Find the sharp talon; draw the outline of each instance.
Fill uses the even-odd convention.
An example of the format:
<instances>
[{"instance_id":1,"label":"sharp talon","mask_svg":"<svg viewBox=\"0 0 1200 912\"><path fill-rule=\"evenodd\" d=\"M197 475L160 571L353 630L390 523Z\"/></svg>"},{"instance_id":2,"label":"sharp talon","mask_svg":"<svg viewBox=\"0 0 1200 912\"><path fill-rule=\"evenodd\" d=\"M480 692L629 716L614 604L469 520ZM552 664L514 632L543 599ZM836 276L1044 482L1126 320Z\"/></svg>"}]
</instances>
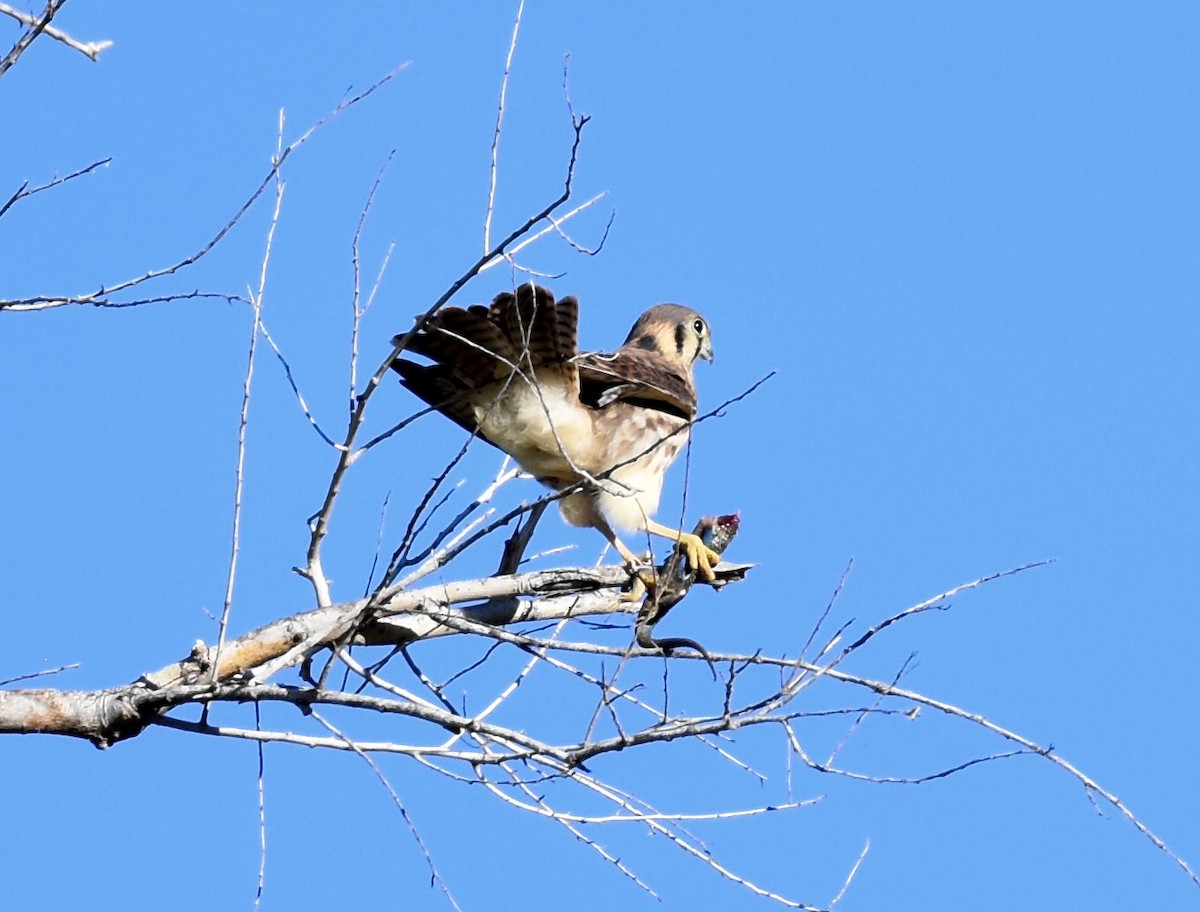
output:
<instances>
[{"instance_id":1,"label":"sharp talon","mask_svg":"<svg viewBox=\"0 0 1200 912\"><path fill-rule=\"evenodd\" d=\"M627 565L632 577L631 588L622 594L619 601L630 603L640 601L648 592L652 599L658 590L658 577L652 563L640 561L631 561Z\"/></svg>"},{"instance_id":2,"label":"sharp talon","mask_svg":"<svg viewBox=\"0 0 1200 912\"><path fill-rule=\"evenodd\" d=\"M655 598L659 588L659 579L657 573L653 565L649 565L639 568L636 572L636 576L643 589L649 594L651 598Z\"/></svg>"},{"instance_id":3,"label":"sharp talon","mask_svg":"<svg viewBox=\"0 0 1200 912\"><path fill-rule=\"evenodd\" d=\"M707 546L697 535L689 533L681 533L679 537L679 545L686 555L689 567L696 571L706 582L713 582L716 578L713 567L720 563L721 557L717 552Z\"/></svg>"},{"instance_id":4,"label":"sharp talon","mask_svg":"<svg viewBox=\"0 0 1200 912\"><path fill-rule=\"evenodd\" d=\"M621 593L619 597L619 602L629 604L641 602L646 592L646 588L644 583L640 577L635 577L630 589Z\"/></svg>"}]
</instances>

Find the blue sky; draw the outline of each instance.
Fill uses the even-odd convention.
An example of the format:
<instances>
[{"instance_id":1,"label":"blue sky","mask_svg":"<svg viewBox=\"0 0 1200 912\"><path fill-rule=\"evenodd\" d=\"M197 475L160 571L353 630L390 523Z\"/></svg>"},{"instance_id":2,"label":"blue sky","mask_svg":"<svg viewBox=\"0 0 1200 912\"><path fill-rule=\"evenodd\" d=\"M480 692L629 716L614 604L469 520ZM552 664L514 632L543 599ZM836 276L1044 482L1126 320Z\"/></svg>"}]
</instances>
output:
<instances>
[{"instance_id":1,"label":"blue sky","mask_svg":"<svg viewBox=\"0 0 1200 912\"><path fill-rule=\"evenodd\" d=\"M579 198L608 193L570 232L592 246L616 213L603 253L587 258L550 239L523 259L583 302L583 345L613 347L645 306L670 299L701 310L713 326L716 363L697 368L703 406L723 402L774 369L770 383L696 432L687 484L688 516L741 509L744 526L730 557L759 564L747 582L717 595L697 591L662 627L716 649L797 653L851 558L855 562L833 616L862 627L965 581L1048 557L1056 563L990 584L880 636L847 670L887 680L915 650L905 686L970 710L1055 749L1123 800L1183 858L1200 863L1196 696L1200 289L1200 10L1189 4L760 3L752 6L528 3L520 32L499 165L496 229L517 224L558 194L571 134L561 81L566 53L573 106L590 115L576 178ZM355 89L410 61L390 85L324 128L290 161L263 312L319 417L337 428L346 400L351 238L372 182L394 150L361 243L366 275L396 246L361 341L367 367L481 252L492 126L515 5L349 4L90 4L72 0L56 21L78 39L112 39L99 64L43 39L0 82L0 196L111 156L98 173L20 203L0 221L0 297L84 292L178 260L204 243L266 174L282 107L293 139ZM111 687L175 659L212 633L225 586L237 421L250 317L242 306L204 299L116 311L73 308L0 317L0 412L4 420L0 678L78 661L59 687ZM918 786L871 785L795 771L794 794L824 801L786 814L695 827L729 867L794 899L827 904L868 839L872 846L842 909L1187 908L1200 892L1162 853L1050 764L1026 756ZM258 868L256 755L249 745L155 730L105 753L57 738L7 738L0 753L4 906L12 908L249 908ZM354 758L283 746L267 751L267 909L367 903L377 908L443 908L401 818L366 766ZM463 908L512 908L537 896L572 907L660 907L563 831L401 762L382 761ZM242 555L232 622L236 632L311 605L311 590L294 574L333 459L302 418L273 359L260 360L251 410ZM450 423L430 418L355 467L329 548L336 597L357 597L370 567L384 494L401 511L462 440ZM785 745L763 731L737 736L736 751L771 777L765 785L677 745L607 759L599 771L668 809L717 810L783 800ZM873 719L854 735L841 759L876 776L918 776L1006 746L927 712L915 723ZM642 830L595 833L661 893L664 907L769 907ZM210 256L158 289L242 292L256 284L270 209L264 200ZM593 562L600 539L547 516L536 546L576 545L561 562ZM715 695L704 671L675 680L680 703L709 706ZM462 466L466 492L487 484L497 459L480 448ZM375 402L377 428L415 408L396 384ZM468 286L457 303L485 301L512 280L495 269ZM660 519L679 514L683 464L673 470ZM829 688L810 708L857 705L863 696ZM812 723L814 751L837 742L841 729ZM74 877L45 875L69 857Z\"/></svg>"}]
</instances>

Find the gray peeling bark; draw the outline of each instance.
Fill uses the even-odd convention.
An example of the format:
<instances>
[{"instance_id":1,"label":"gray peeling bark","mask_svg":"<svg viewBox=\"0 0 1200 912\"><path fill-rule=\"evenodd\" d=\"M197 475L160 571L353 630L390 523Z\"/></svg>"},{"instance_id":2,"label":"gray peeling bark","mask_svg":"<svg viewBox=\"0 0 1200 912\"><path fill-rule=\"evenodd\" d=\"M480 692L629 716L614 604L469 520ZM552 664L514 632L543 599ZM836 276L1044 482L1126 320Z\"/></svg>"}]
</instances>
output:
<instances>
[{"instance_id":1,"label":"gray peeling bark","mask_svg":"<svg viewBox=\"0 0 1200 912\"><path fill-rule=\"evenodd\" d=\"M620 601L618 589L630 579L625 567L569 568L451 583L412 591L384 591L373 598L318 608L280 619L224 644L221 650L198 641L188 657L123 686L99 691L40 689L0 690L0 733L53 734L84 738L101 749L137 735L160 714L176 706L206 699L237 699L237 689L227 685L257 683L325 648L342 641L371 645L406 645L417 640L457 633L470 624L500 626L511 623L633 611L635 604Z\"/></svg>"},{"instance_id":2,"label":"gray peeling bark","mask_svg":"<svg viewBox=\"0 0 1200 912\"><path fill-rule=\"evenodd\" d=\"M117 740L134 735L144 727L144 709L138 705L134 685L103 691L62 691L50 689L29 689L13 691L0 691L0 733L48 733L86 738L99 747L105 747Z\"/></svg>"}]
</instances>

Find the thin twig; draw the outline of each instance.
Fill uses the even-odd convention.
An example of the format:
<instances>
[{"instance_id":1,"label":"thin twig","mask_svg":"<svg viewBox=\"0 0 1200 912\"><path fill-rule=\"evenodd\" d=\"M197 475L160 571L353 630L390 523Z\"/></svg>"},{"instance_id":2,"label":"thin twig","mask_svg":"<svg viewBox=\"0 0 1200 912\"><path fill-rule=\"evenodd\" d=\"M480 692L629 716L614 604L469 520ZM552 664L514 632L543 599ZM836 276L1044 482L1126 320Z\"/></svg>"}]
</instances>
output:
<instances>
[{"instance_id":1,"label":"thin twig","mask_svg":"<svg viewBox=\"0 0 1200 912\"><path fill-rule=\"evenodd\" d=\"M21 36L5 56L0 59L0 78L5 74L40 35L48 28L51 21L61 7L65 4L66 0L49 0L40 15L35 17L29 14L15 15L16 10L10 13L8 8L0 9L0 12L8 13L29 26L26 32Z\"/></svg>"},{"instance_id":2,"label":"thin twig","mask_svg":"<svg viewBox=\"0 0 1200 912\"><path fill-rule=\"evenodd\" d=\"M112 158L108 157L63 176L52 178L50 181L30 189L26 181L0 208L0 217L3 217L16 202L31 197L40 192L48 190L90 173L99 168L104 167L112 162Z\"/></svg>"},{"instance_id":3,"label":"thin twig","mask_svg":"<svg viewBox=\"0 0 1200 912\"><path fill-rule=\"evenodd\" d=\"M275 204L268 230L261 264L257 290L250 295L253 307L253 315L239 417L230 557L225 592L213 667L214 680L220 664L219 657L224 646L233 599L239 555L247 429L258 340L260 332L262 306L275 233L279 223L285 186L281 178L276 179ZM281 149L284 125L284 114L280 111L279 120L278 143Z\"/></svg>"},{"instance_id":4,"label":"thin twig","mask_svg":"<svg viewBox=\"0 0 1200 912\"><path fill-rule=\"evenodd\" d=\"M0 687L5 687L11 684L46 676L51 676L69 670L74 670L80 668L80 663L73 663L50 669L46 669L19 675L5 679L0 680Z\"/></svg>"},{"instance_id":5,"label":"thin twig","mask_svg":"<svg viewBox=\"0 0 1200 912\"><path fill-rule=\"evenodd\" d=\"M428 847L398 794L385 775L369 754L359 748L355 741L347 736L331 723L315 711L311 714L315 720L340 739L368 765L387 792L404 820L428 867L432 882L438 885L447 900L456 911L461 912L461 908L456 901L447 884L438 871Z\"/></svg>"},{"instance_id":6,"label":"thin twig","mask_svg":"<svg viewBox=\"0 0 1200 912\"><path fill-rule=\"evenodd\" d=\"M490 151L489 188L483 235L483 249L486 254L491 248L491 231L498 174L498 154L506 103L507 91L512 64L516 49L518 36L524 8L524 0L520 0L512 30L501 82L496 121Z\"/></svg>"},{"instance_id":7,"label":"thin twig","mask_svg":"<svg viewBox=\"0 0 1200 912\"><path fill-rule=\"evenodd\" d=\"M234 213L216 233L195 252L165 267L150 270L138 276L109 285L103 285L91 293L73 296L40 296L11 300L0 300L0 310L29 311L78 304L106 307L132 306L171 299L162 296L127 302L112 301L112 296L156 279L174 274L194 264L211 252L232 230L278 177L285 162L320 129L348 108L367 98L408 67L404 63L361 92L342 101L329 113L314 124L272 159L270 170ZM214 297L231 297L227 295L210 295Z\"/></svg>"},{"instance_id":8,"label":"thin twig","mask_svg":"<svg viewBox=\"0 0 1200 912\"><path fill-rule=\"evenodd\" d=\"M938 608L948 599L961 592L973 589L995 580L1054 563L1056 559L1050 558L1036 561L1014 568L1009 569L962 584L888 618L874 625L853 642L844 648L842 652L843 657L865 645L870 639L889 626L911 615Z\"/></svg>"},{"instance_id":9,"label":"thin twig","mask_svg":"<svg viewBox=\"0 0 1200 912\"><path fill-rule=\"evenodd\" d=\"M354 445L360 432L369 400L389 371L393 362L430 318L482 270L486 263L508 251L513 244L554 212L571 197L582 134L588 118L580 118L573 123L574 133L562 193L550 203L511 232L456 279L416 322L411 330L397 339L393 347L357 397L354 410L350 418L338 461L332 472L323 502L310 524L310 539L304 576L310 580L317 592L318 604L330 604L331 598L321 559L322 545L328 533L333 508L340 493L345 475L362 450L355 450Z\"/></svg>"},{"instance_id":10,"label":"thin twig","mask_svg":"<svg viewBox=\"0 0 1200 912\"><path fill-rule=\"evenodd\" d=\"M366 200L361 210L352 241L352 259L353 281L349 398L349 409L353 411L357 390L358 341L361 321L370 302L365 305L361 304L360 242L367 217L372 209L374 200L388 166L396 151L392 150L381 167L371 187ZM371 294L371 300L382 276L382 268ZM385 265L391 254L391 247L384 261Z\"/></svg>"},{"instance_id":11,"label":"thin twig","mask_svg":"<svg viewBox=\"0 0 1200 912\"><path fill-rule=\"evenodd\" d=\"M308 404L300 389L290 364L264 322L260 320L260 330L264 338L275 354L283 369L285 377L308 423L323 441L331 447L336 448L340 445L328 434L324 431Z\"/></svg>"},{"instance_id":12,"label":"thin twig","mask_svg":"<svg viewBox=\"0 0 1200 912\"><path fill-rule=\"evenodd\" d=\"M265 746L264 742L258 742L256 746L257 756L257 787L260 854L256 893L253 908L257 911L261 906L265 885L267 839L265 801ZM261 713L259 703L254 705L256 731L261 729Z\"/></svg>"},{"instance_id":13,"label":"thin twig","mask_svg":"<svg viewBox=\"0 0 1200 912\"><path fill-rule=\"evenodd\" d=\"M832 594L800 652L800 657L804 658L824 623L832 612L834 606L841 594L854 564L853 558L851 558L844 569Z\"/></svg>"},{"instance_id":14,"label":"thin twig","mask_svg":"<svg viewBox=\"0 0 1200 912\"><path fill-rule=\"evenodd\" d=\"M54 39L83 54L94 62L98 61L100 53L112 46L114 42L107 40L84 42L78 41L52 25L47 23L43 25L42 32L47 36ZM37 18L6 3L0 3L0 14L8 15L28 26L36 26Z\"/></svg>"},{"instance_id":15,"label":"thin twig","mask_svg":"<svg viewBox=\"0 0 1200 912\"><path fill-rule=\"evenodd\" d=\"M853 880L870 850L870 840L868 839L859 855L847 875L837 893L831 901L829 907L831 910L837 907L851 885Z\"/></svg>"}]
</instances>

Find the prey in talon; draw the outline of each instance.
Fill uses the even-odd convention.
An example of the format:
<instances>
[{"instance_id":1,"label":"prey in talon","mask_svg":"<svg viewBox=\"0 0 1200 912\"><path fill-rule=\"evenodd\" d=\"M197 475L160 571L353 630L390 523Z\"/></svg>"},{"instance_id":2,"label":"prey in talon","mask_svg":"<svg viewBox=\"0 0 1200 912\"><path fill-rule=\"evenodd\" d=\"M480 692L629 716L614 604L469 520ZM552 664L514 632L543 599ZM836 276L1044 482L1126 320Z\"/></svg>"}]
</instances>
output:
<instances>
[{"instance_id":1,"label":"prey in talon","mask_svg":"<svg viewBox=\"0 0 1200 912\"><path fill-rule=\"evenodd\" d=\"M709 324L698 312L674 303L654 305L637 319L622 345L612 352L580 352L577 337L580 304L573 296L556 299L548 289L526 282L514 291L498 294L489 306L445 307L416 327L404 348L431 361L426 365L398 357L391 365L411 392L473 434L511 455L522 468L548 487L564 493L557 503L568 524L598 529L635 572L642 563L617 535L617 530L662 536L679 544L689 569L711 582L720 555L696 535L654 522L665 474L686 443L699 406L692 372L695 362L714 358ZM401 334L392 341L398 347L408 334Z\"/></svg>"},{"instance_id":2,"label":"prey in talon","mask_svg":"<svg viewBox=\"0 0 1200 912\"><path fill-rule=\"evenodd\" d=\"M710 583L715 582L715 574L707 574L694 566L681 544L658 570L658 592L660 607L658 619L684 596L698 577ZM700 519L692 535L715 557L714 566L720 563L723 553L740 529L740 515L735 513L714 517L710 516Z\"/></svg>"},{"instance_id":3,"label":"prey in talon","mask_svg":"<svg viewBox=\"0 0 1200 912\"><path fill-rule=\"evenodd\" d=\"M654 574L656 583L649 591L638 613L636 623L636 642L644 648L656 648L668 655L676 649L691 648L700 654L708 663L715 679L716 672L708 652L695 640L683 637L655 638L652 630L687 593L698 577L704 575L687 560L685 546L681 544ZM715 564L720 562L721 556L739 530L740 518L737 513L713 517L703 517L696 526L692 535L716 556ZM734 570L739 575L745 570L743 566Z\"/></svg>"}]
</instances>

